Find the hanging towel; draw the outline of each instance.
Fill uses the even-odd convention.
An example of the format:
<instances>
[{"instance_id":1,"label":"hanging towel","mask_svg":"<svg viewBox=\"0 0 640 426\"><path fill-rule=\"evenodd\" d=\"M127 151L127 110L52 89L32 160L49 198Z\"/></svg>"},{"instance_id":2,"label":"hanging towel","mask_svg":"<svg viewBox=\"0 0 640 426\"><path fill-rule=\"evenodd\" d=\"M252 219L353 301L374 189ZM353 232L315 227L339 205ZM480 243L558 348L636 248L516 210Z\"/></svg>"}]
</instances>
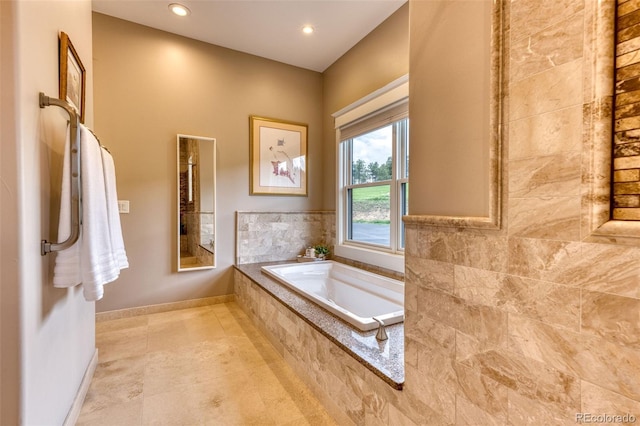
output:
<instances>
[{"instance_id":1,"label":"hanging towel","mask_svg":"<svg viewBox=\"0 0 640 426\"><path fill-rule=\"evenodd\" d=\"M76 243L68 249L58 252L54 272L54 287L70 287L82 283L84 296L87 301L99 300L103 295L103 285L113 281L118 278L121 269L113 251L107 202L106 188L102 156L102 149L92 133L84 126L80 124L81 176L81 219L82 223L80 237ZM68 178L69 152L69 137L67 143L63 165L63 185L61 193L61 208L58 238L63 241L69 234L69 200L70 188L64 187L71 184Z\"/></svg>"},{"instance_id":2,"label":"hanging towel","mask_svg":"<svg viewBox=\"0 0 640 426\"><path fill-rule=\"evenodd\" d=\"M129 266L123 239L118 206L118 200L116 188L116 178L114 161L112 155L105 149L101 149L104 176L107 207L107 211L112 254L119 269L125 269Z\"/></svg>"}]
</instances>

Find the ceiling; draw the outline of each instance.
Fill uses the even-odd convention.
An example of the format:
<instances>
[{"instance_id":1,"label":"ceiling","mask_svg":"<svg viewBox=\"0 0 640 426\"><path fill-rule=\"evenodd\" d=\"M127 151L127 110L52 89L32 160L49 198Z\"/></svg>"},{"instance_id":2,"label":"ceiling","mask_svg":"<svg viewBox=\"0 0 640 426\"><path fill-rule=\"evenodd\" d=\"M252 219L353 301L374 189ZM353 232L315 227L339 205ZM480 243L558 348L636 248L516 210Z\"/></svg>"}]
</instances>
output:
<instances>
[{"instance_id":1,"label":"ceiling","mask_svg":"<svg viewBox=\"0 0 640 426\"><path fill-rule=\"evenodd\" d=\"M198 40L315 71L322 72L404 4L407 0L92 0L94 11ZM185 17L179 17L169 12L168 5L173 2L180 3L188 7L192 13ZM314 34L303 34L301 28L308 23L315 28Z\"/></svg>"}]
</instances>

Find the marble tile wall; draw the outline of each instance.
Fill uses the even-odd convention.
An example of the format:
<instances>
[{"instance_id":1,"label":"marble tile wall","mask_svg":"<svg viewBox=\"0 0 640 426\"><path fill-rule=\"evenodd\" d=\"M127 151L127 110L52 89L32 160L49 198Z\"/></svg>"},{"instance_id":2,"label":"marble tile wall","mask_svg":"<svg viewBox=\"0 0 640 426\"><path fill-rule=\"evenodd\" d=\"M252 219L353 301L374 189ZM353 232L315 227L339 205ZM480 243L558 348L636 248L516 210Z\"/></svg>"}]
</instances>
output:
<instances>
[{"instance_id":1,"label":"marble tile wall","mask_svg":"<svg viewBox=\"0 0 640 426\"><path fill-rule=\"evenodd\" d=\"M306 212L240 212L236 213L236 237L237 241L236 254L236 264L254 263L295 259L297 255L302 254L307 247L322 243L328 245L332 251L335 243L335 212L324 211Z\"/></svg>"},{"instance_id":2,"label":"marble tile wall","mask_svg":"<svg viewBox=\"0 0 640 426\"><path fill-rule=\"evenodd\" d=\"M613 18L607 28L598 27L596 16L614 5L614 1L567 0L555 1L524 0L508 2L508 92L503 163L505 172L503 230L489 231L430 227L413 221L407 225L406 280L406 379L404 392L419 400L448 422L459 424L576 424L578 413L621 415L630 414L640 419L640 314L640 247L585 242L588 235L581 226L586 194L585 161L598 142L610 147L608 142L591 138L589 126L594 105L589 103L597 90L593 70L593 43L598 31L613 31Z\"/></svg>"},{"instance_id":3,"label":"marble tile wall","mask_svg":"<svg viewBox=\"0 0 640 426\"><path fill-rule=\"evenodd\" d=\"M640 220L640 85L640 4L633 1L618 0L616 51L616 68L615 81L616 85L613 160L613 193L612 218L616 220Z\"/></svg>"}]
</instances>

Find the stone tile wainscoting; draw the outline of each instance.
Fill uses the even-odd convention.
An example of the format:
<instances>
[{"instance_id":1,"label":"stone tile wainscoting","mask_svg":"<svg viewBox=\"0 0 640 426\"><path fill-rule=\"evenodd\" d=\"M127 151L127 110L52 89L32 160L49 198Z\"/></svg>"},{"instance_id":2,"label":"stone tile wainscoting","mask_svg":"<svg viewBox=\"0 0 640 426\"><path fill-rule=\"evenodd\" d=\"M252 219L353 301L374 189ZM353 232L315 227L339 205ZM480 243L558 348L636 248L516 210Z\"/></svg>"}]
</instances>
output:
<instances>
[{"instance_id":1,"label":"stone tile wainscoting","mask_svg":"<svg viewBox=\"0 0 640 426\"><path fill-rule=\"evenodd\" d=\"M335 243L335 212L324 211L312 212L246 212L238 211L236 215L236 264L255 263L295 259L297 255L302 254L307 247L322 243L332 248Z\"/></svg>"},{"instance_id":2,"label":"stone tile wainscoting","mask_svg":"<svg viewBox=\"0 0 640 426\"><path fill-rule=\"evenodd\" d=\"M562 1L523 0L503 3L506 13L506 80L509 95L503 102L505 115L503 213L503 229L496 231L438 227L411 221L406 228L405 384L404 391L428 406L442 423L485 425L577 425L587 415L632 416L640 418L640 247L588 242L590 234L588 205L597 201L608 200L610 195L589 197L592 181L609 183L610 167L603 161L604 174L589 174L594 150L611 150L611 141L592 129L598 119L611 125L611 111L600 78L607 71L596 66L602 59L613 55L615 1L570 0ZM610 38L610 50L604 51L599 44L603 35ZM415 423L439 423L412 416Z\"/></svg>"}]
</instances>

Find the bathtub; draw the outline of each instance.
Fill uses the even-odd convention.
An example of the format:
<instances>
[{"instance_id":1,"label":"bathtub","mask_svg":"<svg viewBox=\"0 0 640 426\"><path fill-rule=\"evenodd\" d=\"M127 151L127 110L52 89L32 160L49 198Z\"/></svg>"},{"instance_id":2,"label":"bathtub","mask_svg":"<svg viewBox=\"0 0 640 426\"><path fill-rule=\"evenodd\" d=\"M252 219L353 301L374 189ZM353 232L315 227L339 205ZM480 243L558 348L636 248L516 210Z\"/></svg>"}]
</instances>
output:
<instances>
[{"instance_id":1,"label":"bathtub","mask_svg":"<svg viewBox=\"0 0 640 426\"><path fill-rule=\"evenodd\" d=\"M378 324L372 317L376 317L387 325L395 324L404 321L404 282L388 278L333 261L283 264L261 267L262 271L362 331L377 329Z\"/></svg>"}]
</instances>

